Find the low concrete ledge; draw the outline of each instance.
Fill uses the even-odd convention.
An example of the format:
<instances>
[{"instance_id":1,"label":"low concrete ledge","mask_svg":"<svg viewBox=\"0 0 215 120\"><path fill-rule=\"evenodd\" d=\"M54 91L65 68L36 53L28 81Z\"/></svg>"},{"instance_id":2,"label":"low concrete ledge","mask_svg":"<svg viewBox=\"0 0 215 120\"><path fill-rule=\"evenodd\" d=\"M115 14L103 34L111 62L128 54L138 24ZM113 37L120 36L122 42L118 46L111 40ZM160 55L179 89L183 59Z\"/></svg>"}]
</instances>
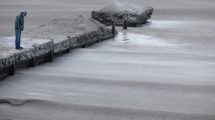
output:
<instances>
[{"instance_id":1,"label":"low concrete ledge","mask_svg":"<svg viewBox=\"0 0 215 120\"><path fill-rule=\"evenodd\" d=\"M9 56L1 57L0 58L0 70L2 70L9 67L14 64L15 60L15 55L7 55Z\"/></svg>"},{"instance_id":2,"label":"low concrete ledge","mask_svg":"<svg viewBox=\"0 0 215 120\"><path fill-rule=\"evenodd\" d=\"M19 63L33 58L34 56L35 58L35 50L33 47L29 49L24 49L24 51L19 51L21 52L15 53L14 57L15 55L15 63Z\"/></svg>"},{"instance_id":3,"label":"low concrete ledge","mask_svg":"<svg viewBox=\"0 0 215 120\"><path fill-rule=\"evenodd\" d=\"M54 53L56 54L62 52L63 52L70 49L71 47L71 39L72 38L68 37L66 38L61 41L57 43L54 43Z\"/></svg>"},{"instance_id":4,"label":"low concrete ledge","mask_svg":"<svg viewBox=\"0 0 215 120\"><path fill-rule=\"evenodd\" d=\"M112 33L111 34L111 29L104 27L98 27L98 30L96 31L89 32L84 34L75 36L71 38L71 48L81 47L85 47L91 44L102 41L102 40L106 40L107 39L112 38L114 37Z\"/></svg>"},{"instance_id":5,"label":"low concrete ledge","mask_svg":"<svg viewBox=\"0 0 215 120\"><path fill-rule=\"evenodd\" d=\"M50 40L42 44L38 45L33 45L35 49L35 56L37 57L47 54L51 52L53 52L54 48L53 49L54 45L54 44L52 40Z\"/></svg>"},{"instance_id":6,"label":"low concrete ledge","mask_svg":"<svg viewBox=\"0 0 215 120\"><path fill-rule=\"evenodd\" d=\"M51 52L52 50L53 52L53 41L49 40L41 40L37 39L23 38L22 41L25 49L21 50L16 50L14 47L13 43L15 38L11 37L6 38L5 36L4 38L0 38L0 42L2 46L1 47L0 51L2 56L0 58L0 69L2 70L7 69L11 66L15 64L15 67L19 65L24 63L25 64L34 59L36 59L36 57L39 57Z\"/></svg>"}]
</instances>

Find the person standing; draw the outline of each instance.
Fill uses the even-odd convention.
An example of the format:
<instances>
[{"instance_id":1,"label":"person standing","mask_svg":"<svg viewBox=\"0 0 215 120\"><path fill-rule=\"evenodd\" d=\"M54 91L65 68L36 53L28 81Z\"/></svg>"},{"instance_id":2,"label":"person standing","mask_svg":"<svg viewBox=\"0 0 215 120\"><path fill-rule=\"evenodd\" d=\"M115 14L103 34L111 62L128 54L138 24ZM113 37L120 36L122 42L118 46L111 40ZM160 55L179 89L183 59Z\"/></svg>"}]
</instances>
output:
<instances>
[{"instance_id":1,"label":"person standing","mask_svg":"<svg viewBox=\"0 0 215 120\"><path fill-rule=\"evenodd\" d=\"M20 46L21 34L21 33L24 29L24 18L27 14L27 12L21 12L20 15L16 16L15 25L15 37L16 35L15 40L15 48L19 50L20 50L24 48Z\"/></svg>"}]
</instances>

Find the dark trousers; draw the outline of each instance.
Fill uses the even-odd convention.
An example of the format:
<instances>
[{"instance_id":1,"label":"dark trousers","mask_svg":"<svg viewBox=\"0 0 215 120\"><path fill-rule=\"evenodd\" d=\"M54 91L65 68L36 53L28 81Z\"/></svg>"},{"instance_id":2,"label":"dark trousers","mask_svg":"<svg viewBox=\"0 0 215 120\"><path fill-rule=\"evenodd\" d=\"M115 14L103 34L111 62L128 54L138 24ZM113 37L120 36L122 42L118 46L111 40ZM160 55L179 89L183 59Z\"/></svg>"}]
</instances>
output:
<instances>
[{"instance_id":1,"label":"dark trousers","mask_svg":"<svg viewBox=\"0 0 215 120\"><path fill-rule=\"evenodd\" d=\"M21 35L21 30L15 30L15 45L16 49L20 47L20 43Z\"/></svg>"}]
</instances>

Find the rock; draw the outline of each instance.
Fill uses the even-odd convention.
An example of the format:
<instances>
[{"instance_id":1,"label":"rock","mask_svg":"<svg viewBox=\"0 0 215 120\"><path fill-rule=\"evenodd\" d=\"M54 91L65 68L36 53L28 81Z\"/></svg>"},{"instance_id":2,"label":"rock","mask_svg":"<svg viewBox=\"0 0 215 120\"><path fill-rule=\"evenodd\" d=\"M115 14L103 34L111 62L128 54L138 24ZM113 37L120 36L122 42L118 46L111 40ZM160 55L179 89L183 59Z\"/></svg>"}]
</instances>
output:
<instances>
[{"instance_id":1,"label":"rock","mask_svg":"<svg viewBox=\"0 0 215 120\"><path fill-rule=\"evenodd\" d=\"M127 21L127 25L133 27L140 26L143 24L145 24L148 19L150 19L153 12L153 8L149 7L144 7L137 5L132 4L124 2L116 2L113 4L111 4L104 7L98 11L93 11L91 15L91 19L92 18L96 20L105 25L109 26L113 21L118 26L123 26L123 23L126 18Z\"/></svg>"}]
</instances>

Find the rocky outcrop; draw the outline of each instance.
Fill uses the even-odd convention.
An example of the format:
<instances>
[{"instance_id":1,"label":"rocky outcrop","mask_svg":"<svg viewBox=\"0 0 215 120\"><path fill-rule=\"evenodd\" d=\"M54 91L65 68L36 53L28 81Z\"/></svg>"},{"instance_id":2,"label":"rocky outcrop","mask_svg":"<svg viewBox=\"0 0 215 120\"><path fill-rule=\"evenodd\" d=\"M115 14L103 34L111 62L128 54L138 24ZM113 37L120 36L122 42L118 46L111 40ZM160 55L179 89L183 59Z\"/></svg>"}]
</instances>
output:
<instances>
[{"instance_id":1,"label":"rocky outcrop","mask_svg":"<svg viewBox=\"0 0 215 120\"><path fill-rule=\"evenodd\" d=\"M127 20L128 24L128 26L134 27L141 26L141 25L146 23L148 19L150 19L153 12L153 8L149 8L143 12L139 14L140 13L126 12L119 12L117 13L107 12L93 11L91 17L96 20L103 24L109 26L110 24L111 26L113 22L118 26L123 26L124 20Z\"/></svg>"}]
</instances>

